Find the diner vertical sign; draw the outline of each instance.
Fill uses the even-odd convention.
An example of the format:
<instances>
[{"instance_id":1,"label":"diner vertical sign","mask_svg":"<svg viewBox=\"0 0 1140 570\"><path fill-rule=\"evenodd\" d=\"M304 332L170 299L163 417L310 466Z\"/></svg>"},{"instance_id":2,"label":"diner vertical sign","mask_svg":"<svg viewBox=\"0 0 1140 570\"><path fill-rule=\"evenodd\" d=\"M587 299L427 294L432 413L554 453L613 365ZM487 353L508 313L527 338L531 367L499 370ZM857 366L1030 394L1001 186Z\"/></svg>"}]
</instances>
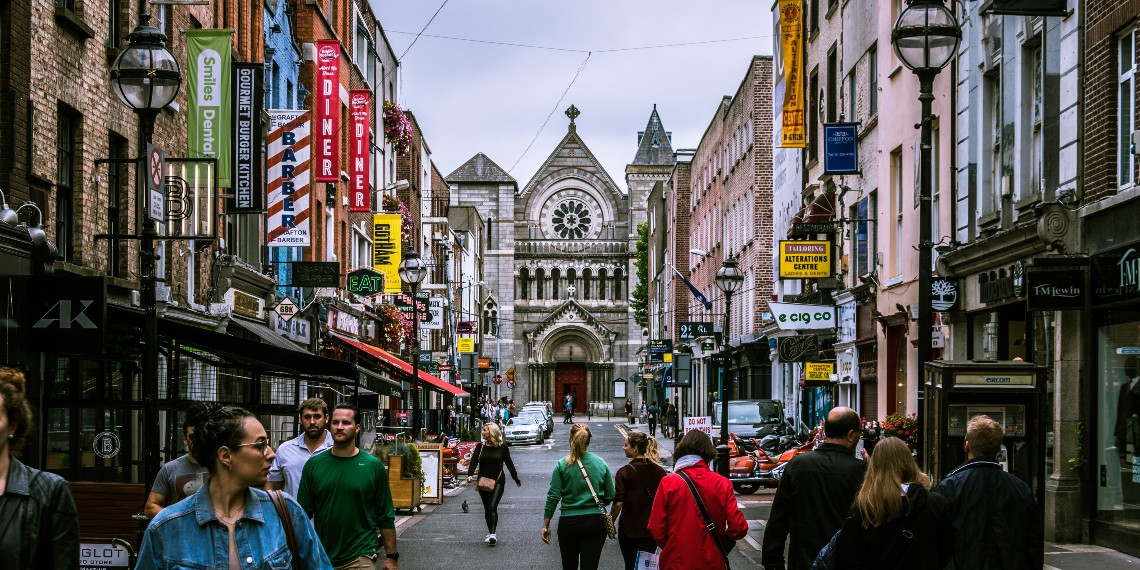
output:
<instances>
[{"instance_id":1,"label":"diner vertical sign","mask_svg":"<svg viewBox=\"0 0 1140 570\"><path fill-rule=\"evenodd\" d=\"M218 162L218 183L220 187L231 188L230 147L231 141L230 134L232 103L230 87L231 73L231 31L211 29L193 29L186 31L188 55L188 87L187 136L188 156L194 158L215 158Z\"/></svg>"},{"instance_id":2,"label":"diner vertical sign","mask_svg":"<svg viewBox=\"0 0 1140 570\"><path fill-rule=\"evenodd\" d=\"M371 99L371 92L366 89L355 89L350 92L350 109L351 125L349 157L349 192L350 200L349 211L366 212L371 211L369 176L370 149Z\"/></svg>"},{"instance_id":3,"label":"diner vertical sign","mask_svg":"<svg viewBox=\"0 0 1140 570\"><path fill-rule=\"evenodd\" d=\"M263 106L263 64L237 62L234 69L234 94L232 99L234 107L233 180L233 197L229 212L255 212L263 210L263 197L262 146L260 142L261 117Z\"/></svg>"},{"instance_id":4,"label":"diner vertical sign","mask_svg":"<svg viewBox=\"0 0 1140 570\"><path fill-rule=\"evenodd\" d=\"M267 246L311 246L310 217L310 126L308 110L272 110L268 112L270 119L267 165L268 170L267 183L268 198L267 217Z\"/></svg>"},{"instance_id":5,"label":"diner vertical sign","mask_svg":"<svg viewBox=\"0 0 1140 570\"><path fill-rule=\"evenodd\" d=\"M339 175L339 151L338 140L340 128L340 65L341 47L338 39L317 40L317 56L316 65L317 89L314 98L314 120L316 129L313 134L314 144L314 167L313 180L317 182L337 182Z\"/></svg>"},{"instance_id":6,"label":"diner vertical sign","mask_svg":"<svg viewBox=\"0 0 1140 570\"><path fill-rule=\"evenodd\" d=\"M786 148L806 148L805 107L803 96L804 91L802 70L803 66L802 40L803 21L801 0L779 0L778 7L784 82L784 99L782 103L782 136L779 146Z\"/></svg>"}]
</instances>

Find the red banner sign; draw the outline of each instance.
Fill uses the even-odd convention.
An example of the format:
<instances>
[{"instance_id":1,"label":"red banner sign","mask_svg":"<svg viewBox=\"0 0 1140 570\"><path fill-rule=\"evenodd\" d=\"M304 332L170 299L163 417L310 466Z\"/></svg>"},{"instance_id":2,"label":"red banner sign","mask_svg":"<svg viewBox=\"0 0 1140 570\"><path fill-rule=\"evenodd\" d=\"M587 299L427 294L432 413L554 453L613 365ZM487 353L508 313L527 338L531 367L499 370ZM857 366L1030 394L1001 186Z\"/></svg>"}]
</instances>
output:
<instances>
[{"instance_id":1,"label":"red banner sign","mask_svg":"<svg viewBox=\"0 0 1140 570\"><path fill-rule=\"evenodd\" d=\"M316 76L317 88L314 98L314 112L315 122L313 132L314 169L313 180L319 182L338 182L339 148L338 144L340 111L340 73L341 47L338 39L317 41Z\"/></svg>"},{"instance_id":2,"label":"red banner sign","mask_svg":"<svg viewBox=\"0 0 1140 570\"><path fill-rule=\"evenodd\" d=\"M350 106L351 126L349 155L350 211L361 212L371 211L369 179L370 150L371 94L368 89L355 89L350 92Z\"/></svg>"}]
</instances>

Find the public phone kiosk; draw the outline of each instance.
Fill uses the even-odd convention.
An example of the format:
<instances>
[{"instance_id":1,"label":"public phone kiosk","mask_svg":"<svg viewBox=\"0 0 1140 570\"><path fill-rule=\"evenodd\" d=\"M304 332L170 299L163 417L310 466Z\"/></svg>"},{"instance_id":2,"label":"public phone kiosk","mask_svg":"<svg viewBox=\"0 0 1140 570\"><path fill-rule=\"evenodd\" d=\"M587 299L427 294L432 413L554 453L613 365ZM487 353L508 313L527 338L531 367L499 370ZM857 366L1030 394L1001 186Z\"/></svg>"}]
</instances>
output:
<instances>
[{"instance_id":1,"label":"public phone kiosk","mask_svg":"<svg viewBox=\"0 0 1140 570\"><path fill-rule=\"evenodd\" d=\"M968 421L976 415L987 415L1002 425L1005 431L1002 450L997 459L1004 464L1004 469L1026 482L1037 497L1039 513L1043 515L1045 475L1045 442L1047 419L1043 417L1045 380L1043 367L1030 363L1018 361L933 361L927 363L925 373L924 429L925 469L939 481L967 459L963 448Z\"/></svg>"}]
</instances>

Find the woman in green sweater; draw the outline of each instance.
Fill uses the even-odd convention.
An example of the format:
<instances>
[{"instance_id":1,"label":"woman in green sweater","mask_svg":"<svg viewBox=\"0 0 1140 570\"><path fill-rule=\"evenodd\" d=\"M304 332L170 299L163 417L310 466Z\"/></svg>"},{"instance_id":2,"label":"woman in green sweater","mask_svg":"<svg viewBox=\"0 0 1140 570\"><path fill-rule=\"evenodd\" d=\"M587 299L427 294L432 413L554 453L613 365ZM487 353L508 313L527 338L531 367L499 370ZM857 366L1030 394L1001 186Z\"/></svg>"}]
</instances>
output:
<instances>
[{"instance_id":1,"label":"woman in green sweater","mask_svg":"<svg viewBox=\"0 0 1140 570\"><path fill-rule=\"evenodd\" d=\"M561 502L561 513L558 529L558 538L563 570L596 570L607 535L603 515L605 506L613 501L615 493L614 483L609 467L602 458L587 451L592 434L586 424L576 423L570 428L570 455L556 463L548 492L541 535L544 543L551 543L550 522L557 507Z\"/></svg>"}]
</instances>

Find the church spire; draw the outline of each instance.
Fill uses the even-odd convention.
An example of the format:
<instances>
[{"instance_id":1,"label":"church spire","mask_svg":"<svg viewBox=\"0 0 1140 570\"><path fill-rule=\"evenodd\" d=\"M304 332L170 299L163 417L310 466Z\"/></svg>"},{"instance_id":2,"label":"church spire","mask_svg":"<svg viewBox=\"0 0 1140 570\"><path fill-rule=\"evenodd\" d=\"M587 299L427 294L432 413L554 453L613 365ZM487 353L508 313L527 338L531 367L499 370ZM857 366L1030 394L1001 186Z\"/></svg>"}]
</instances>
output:
<instances>
[{"instance_id":1,"label":"church spire","mask_svg":"<svg viewBox=\"0 0 1140 570\"><path fill-rule=\"evenodd\" d=\"M665 130L657 111L655 103L644 132L639 132L639 140L638 149L632 164L639 165L671 165L675 163L671 141L671 133Z\"/></svg>"}]
</instances>

